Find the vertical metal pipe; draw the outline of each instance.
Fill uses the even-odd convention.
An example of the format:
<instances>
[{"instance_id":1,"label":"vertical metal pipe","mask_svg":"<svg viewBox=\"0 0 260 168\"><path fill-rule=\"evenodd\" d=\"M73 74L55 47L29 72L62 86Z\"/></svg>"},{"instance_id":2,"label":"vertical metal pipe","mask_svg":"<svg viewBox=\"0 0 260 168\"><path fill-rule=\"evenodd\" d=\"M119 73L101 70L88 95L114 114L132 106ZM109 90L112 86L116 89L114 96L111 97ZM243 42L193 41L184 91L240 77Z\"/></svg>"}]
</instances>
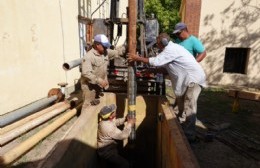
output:
<instances>
[{"instance_id":1,"label":"vertical metal pipe","mask_svg":"<svg viewBox=\"0 0 260 168\"><path fill-rule=\"evenodd\" d=\"M128 3L129 8L129 12L128 35L128 52L131 54L136 54L136 35L137 11L137 1L135 0L129 0ZM128 87L127 91L128 101L128 114L131 118L135 118L136 112L136 88L135 69L134 62L128 64ZM133 126L132 131L129 138L130 140L134 140L136 138L135 127L136 126Z\"/></svg>"},{"instance_id":2,"label":"vertical metal pipe","mask_svg":"<svg viewBox=\"0 0 260 168\"><path fill-rule=\"evenodd\" d=\"M112 19L112 20L116 18L118 18L119 14L119 0L113 0L111 1L110 12L110 19Z\"/></svg>"},{"instance_id":3,"label":"vertical metal pipe","mask_svg":"<svg viewBox=\"0 0 260 168\"><path fill-rule=\"evenodd\" d=\"M144 0L138 0L138 18L141 22L140 27L139 25L140 29L140 33L138 34L140 34L139 39L140 45L139 49L140 47L140 54L143 56L147 56L147 51L145 41L145 25L144 27L145 21L144 6Z\"/></svg>"},{"instance_id":4,"label":"vertical metal pipe","mask_svg":"<svg viewBox=\"0 0 260 168\"><path fill-rule=\"evenodd\" d=\"M118 17L117 0L111 0L110 9L110 20L113 21ZM109 37L111 44L113 43L114 35L114 23L112 22L110 22L109 28L110 32L109 33Z\"/></svg>"}]
</instances>

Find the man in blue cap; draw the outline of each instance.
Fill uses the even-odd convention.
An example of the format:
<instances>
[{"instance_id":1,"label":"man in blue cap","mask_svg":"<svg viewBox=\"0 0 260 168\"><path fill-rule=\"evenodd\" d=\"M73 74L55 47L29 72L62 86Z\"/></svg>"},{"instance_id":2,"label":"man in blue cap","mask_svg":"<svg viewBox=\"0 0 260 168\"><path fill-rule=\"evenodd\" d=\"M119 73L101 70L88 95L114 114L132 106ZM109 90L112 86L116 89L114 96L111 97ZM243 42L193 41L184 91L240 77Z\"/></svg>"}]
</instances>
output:
<instances>
[{"instance_id":1,"label":"man in blue cap","mask_svg":"<svg viewBox=\"0 0 260 168\"><path fill-rule=\"evenodd\" d=\"M94 38L92 49L88 51L84 57L83 57L81 65L82 66L81 79L81 86L83 93L83 101L84 99L83 109L90 105L96 105L100 102L98 98L102 92L103 89L107 89L109 85L107 78L107 68L109 61L108 57L106 56L107 54L107 50L111 45L107 37L103 34L97 34Z\"/></svg>"},{"instance_id":2,"label":"man in blue cap","mask_svg":"<svg viewBox=\"0 0 260 168\"><path fill-rule=\"evenodd\" d=\"M186 49L194 56L197 61L197 62L201 62L206 56L206 53L205 48L199 39L194 36L189 34L187 27L185 23L180 22L175 25L175 30L174 28L173 34L178 38L174 41L178 44L182 46Z\"/></svg>"},{"instance_id":3,"label":"man in blue cap","mask_svg":"<svg viewBox=\"0 0 260 168\"><path fill-rule=\"evenodd\" d=\"M109 162L113 168L128 168L129 164L127 160L118 154L117 145L117 140L123 140L128 138L130 134L132 126L135 124L135 118L117 118L116 120L116 105L114 104L110 104L112 105L105 106L100 110L99 115L100 121L98 125L97 142L97 151L99 156ZM124 129L120 131L120 129L116 127L124 124L125 123Z\"/></svg>"}]
</instances>

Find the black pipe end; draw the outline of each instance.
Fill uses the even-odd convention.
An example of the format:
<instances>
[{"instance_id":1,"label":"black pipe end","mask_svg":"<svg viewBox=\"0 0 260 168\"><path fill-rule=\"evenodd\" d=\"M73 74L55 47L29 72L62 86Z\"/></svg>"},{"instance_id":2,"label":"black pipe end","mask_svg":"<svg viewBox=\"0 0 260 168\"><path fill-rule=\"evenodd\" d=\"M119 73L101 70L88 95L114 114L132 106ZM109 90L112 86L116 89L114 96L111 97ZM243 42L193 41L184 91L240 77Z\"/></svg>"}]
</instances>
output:
<instances>
[{"instance_id":1,"label":"black pipe end","mask_svg":"<svg viewBox=\"0 0 260 168\"><path fill-rule=\"evenodd\" d=\"M64 63L63 65L63 69L67 71L70 70L70 67L68 63Z\"/></svg>"}]
</instances>

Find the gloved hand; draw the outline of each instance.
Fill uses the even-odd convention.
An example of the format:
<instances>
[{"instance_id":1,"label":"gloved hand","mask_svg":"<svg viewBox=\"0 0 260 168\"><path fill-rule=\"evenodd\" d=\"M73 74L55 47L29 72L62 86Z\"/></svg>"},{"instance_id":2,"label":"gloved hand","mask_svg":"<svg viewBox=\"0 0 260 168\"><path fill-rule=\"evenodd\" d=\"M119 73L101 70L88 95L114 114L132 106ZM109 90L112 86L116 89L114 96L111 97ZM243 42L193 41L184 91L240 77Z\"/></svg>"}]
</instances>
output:
<instances>
[{"instance_id":1,"label":"gloved hand","mask_svg":"<svg viewBox=\"0 0 260 168\"><path fill-rule=\"evenodd\" d=\"M131 123L129 124L134 125L136 121L136 118L128 118L127 121L127 123Z\"/></svg>"},{"instance_id":2,"label":"gloved hand","mask_svg":"<svg viewBox=\"0 0 260 168\"><path fill-rule=\"evenodd\" d=\"M109 84L107 80L105 80L99 79L98 81L98 85L103 88L107 89Z\"/></svg>"}]
</instances>

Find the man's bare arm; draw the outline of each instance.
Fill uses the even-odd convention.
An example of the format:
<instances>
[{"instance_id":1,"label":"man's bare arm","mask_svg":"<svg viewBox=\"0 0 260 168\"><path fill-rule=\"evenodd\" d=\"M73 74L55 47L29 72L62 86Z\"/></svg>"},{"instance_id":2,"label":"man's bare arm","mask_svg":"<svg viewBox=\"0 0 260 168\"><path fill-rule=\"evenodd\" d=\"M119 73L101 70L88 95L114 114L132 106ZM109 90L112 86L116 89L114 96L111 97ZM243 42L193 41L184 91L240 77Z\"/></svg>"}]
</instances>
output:
<instances>
[{"instance_id":1,"label":"man's bare arm","mask_svg":"<svg viewBox=\"0 0 260 168\"><path fill-rule=\"evenodd\" d=\"M198 54L196 58L197 62L201 62L206 56L206 51L203 52L199 54Z\"/></svg>"},{"instance_id":2,"label":"man's bare arm","mask_svg":"<svg viewBox=\"0 0 260 168\"><path fill-rule=\"evenodd\" d=\"M133 54L128 54L128 61L131 62L135 61L142 62L146 64L149 64L149 58L141 57L139 55Z\"/></svg>"}]
</instances>

